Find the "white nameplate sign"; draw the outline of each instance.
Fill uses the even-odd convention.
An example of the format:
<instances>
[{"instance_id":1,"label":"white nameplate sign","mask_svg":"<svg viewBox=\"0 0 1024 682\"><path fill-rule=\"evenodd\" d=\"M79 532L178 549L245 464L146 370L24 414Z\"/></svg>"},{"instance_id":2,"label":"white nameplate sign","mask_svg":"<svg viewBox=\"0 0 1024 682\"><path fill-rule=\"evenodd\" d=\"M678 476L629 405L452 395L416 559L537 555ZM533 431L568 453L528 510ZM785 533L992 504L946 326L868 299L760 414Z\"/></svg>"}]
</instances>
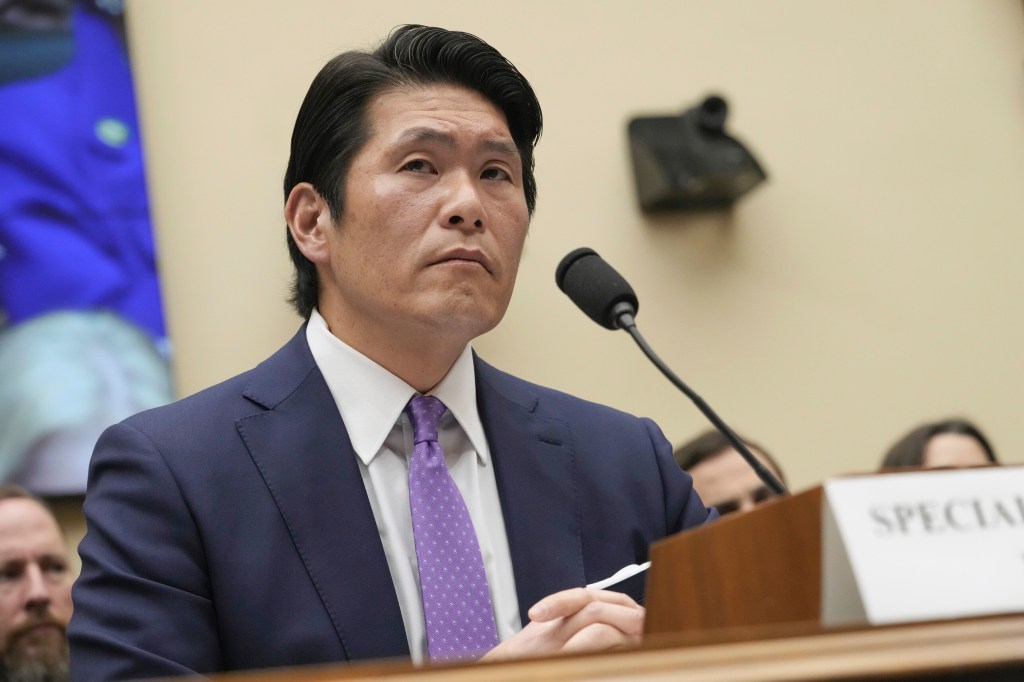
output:
<instances>
[{"instance_id":1,"label":"white nameplate sign","mask_svg":"<svg viewBox=\"0 0 1024 682\"><path fill-rule=\"evenodd\" d=\"M823 530L822 621L825 625L856 623L884 624L1024 611L1024 467L996 467L978 469L930 471L829 480L824 486Z\"/></svg>"}]
</instances>

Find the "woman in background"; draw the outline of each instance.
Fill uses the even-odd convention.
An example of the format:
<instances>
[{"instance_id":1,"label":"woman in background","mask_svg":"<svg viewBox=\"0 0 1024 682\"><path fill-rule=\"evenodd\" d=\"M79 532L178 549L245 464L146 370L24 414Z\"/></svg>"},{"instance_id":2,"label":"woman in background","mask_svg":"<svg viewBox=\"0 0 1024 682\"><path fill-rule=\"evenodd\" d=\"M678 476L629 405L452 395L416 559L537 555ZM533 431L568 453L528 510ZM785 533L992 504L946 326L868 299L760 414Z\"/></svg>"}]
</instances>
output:
<instances>
[{"instance_id":1,"label":"woman in background","mask_svg":"<svg viewBox=\"0 0 1024 682\"><path fill-rule=\"evenodd\" d=\"M952 418L921 425L909 432L891 447L882 461L881 468L916 467L928 468L947 467L966 467L998 463L995 453L988 440L975 425L965 419Z\"/></svg>"}]
</instances>

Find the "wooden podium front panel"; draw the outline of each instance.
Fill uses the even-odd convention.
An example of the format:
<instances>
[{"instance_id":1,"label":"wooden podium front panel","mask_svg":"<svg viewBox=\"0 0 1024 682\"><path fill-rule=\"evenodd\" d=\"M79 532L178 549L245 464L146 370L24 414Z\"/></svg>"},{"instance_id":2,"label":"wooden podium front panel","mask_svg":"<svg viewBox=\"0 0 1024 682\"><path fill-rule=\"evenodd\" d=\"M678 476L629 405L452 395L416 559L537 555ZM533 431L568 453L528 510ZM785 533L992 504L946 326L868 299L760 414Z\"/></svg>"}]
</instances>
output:
<instances>
[{"instance_id":1,"label":"wooden podium front panel","mask_svg":"<svg viewBox=\"0 0 1024 682\"><path fill-rule=\"evenodd\" d=\"M821 599L821 521L822 488L818 487L803 493L766 503L753 512L726 517L705 527L689 531L659 542L652 547L645 599L647 609L646 634L656 634L743 626L820 621Z\"/></svg>"}]
</instances>

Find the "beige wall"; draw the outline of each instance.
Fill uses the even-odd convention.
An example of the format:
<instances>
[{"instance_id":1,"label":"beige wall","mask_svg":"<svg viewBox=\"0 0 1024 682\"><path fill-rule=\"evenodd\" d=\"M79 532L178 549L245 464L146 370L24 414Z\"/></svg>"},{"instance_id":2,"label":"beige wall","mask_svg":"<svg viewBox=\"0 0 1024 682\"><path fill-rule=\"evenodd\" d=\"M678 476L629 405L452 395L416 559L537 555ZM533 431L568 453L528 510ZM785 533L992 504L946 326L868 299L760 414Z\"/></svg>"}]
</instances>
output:
<instances>
[{"instance_id":1,"label":"beige wall","mask_svg":"<svg viewBox=\"0 0 1024 682\"><path fill-rule=\"evenodd\" d=\"M540 198L512 306L501 328L475 343L484 358L526 378L657 419L673 442L704 428L704 419L639 354L626 334L607 332L588 321L553 285L553 271L562 254L582 244L595 248L632 281L642 301L638 322L649 341L736 429L762 442L781 459L795 489L832 474L873 469L889 441L918 421L958 412L979 420L1008 461L1024 462L1018 387L1024 382L1021 255L1024 251L1024 16L1017 0L782 0L611 2L533 0L517 3L303 0L133 0L129 19L179 392L185 395L254 365L292 335L299 322L284 304L290 271L284 246L281 185L292 121L310 80L326 59L345 48L370 46L400 22L430 23L477 33L500 49L530 78L545 108L546 131L537 152ZM630 116L676 112L715 89L732 102L731 128L757 153L772 177L730 214L645 218L635 206L624 126Z\"/></svg>"}]
</instances>

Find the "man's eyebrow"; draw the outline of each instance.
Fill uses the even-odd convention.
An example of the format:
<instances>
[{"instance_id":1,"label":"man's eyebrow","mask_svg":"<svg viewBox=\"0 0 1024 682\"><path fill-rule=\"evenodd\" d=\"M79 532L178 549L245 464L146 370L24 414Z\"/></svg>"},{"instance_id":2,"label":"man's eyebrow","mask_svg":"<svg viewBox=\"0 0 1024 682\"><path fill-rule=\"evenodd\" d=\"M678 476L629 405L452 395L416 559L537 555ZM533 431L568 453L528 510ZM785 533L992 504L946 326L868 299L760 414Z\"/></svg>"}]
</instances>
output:
<instances>
[{"instance_id":1,"label":"man's eyebrow","mask_svg":"<svg viewBox=\"0 0 1024 682\"><path fill-rule=\"evenodd\" d=\"M429 127L413 127L402 132L395 141L398 145L421 143L436 143L451 149L456 146L455 138L448 133ZM513 156L518 156L518 149L510 140L498 138L489 138L478 143L477 148L481 151Z\"/></svg>"},{"instance_id":2,"label":"man's eyebrow","mask_svg":"<svg viewBox=\"0 0 1024 682\"><path fill-rule=\"evenodd\" d=\"M489 139L482 142L478 147L483 151L512 156L518 156L519 153L517 148L511 141L503 139Z\"/></svg>"},{"instance_id":3,"label":"man's eyebrow","mask_svg":"<svg viewBox=\"0 0 1024 682\"><path fill-rule=\"evenodd\" d=\"M403 131L395 141L399 144L426 142L438 143L444 146L453 148L455 145L455 140L450 134L428 127L414 127Z\"/></svg>"}]
</instances>

